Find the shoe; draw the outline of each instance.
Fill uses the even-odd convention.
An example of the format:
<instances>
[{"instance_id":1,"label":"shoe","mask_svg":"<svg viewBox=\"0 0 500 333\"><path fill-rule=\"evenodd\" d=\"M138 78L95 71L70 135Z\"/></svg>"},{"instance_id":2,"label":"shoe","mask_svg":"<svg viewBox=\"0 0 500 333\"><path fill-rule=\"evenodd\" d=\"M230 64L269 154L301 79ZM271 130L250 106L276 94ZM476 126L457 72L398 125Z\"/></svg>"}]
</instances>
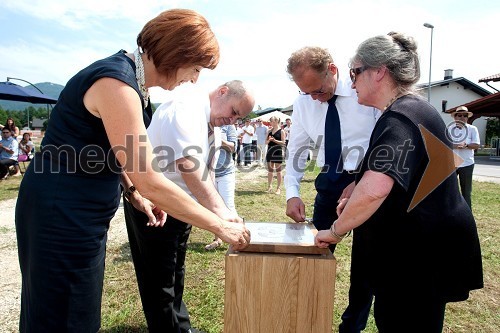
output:
<instances>
[{"instance_id":1,"label":"shoe","mask_svg":"<svg viewBox=\"0 0 500 333\"><path fill-rule=\"evenodd\" d=\"M215 249L221 246L222 245L222 241L219 241L215 240L209 244L205 246L205 250L210 251Z\"/></svg>"},{"instance_id":2,"label":"shoe","mask_svg":"<svg viewBox=\"0 0 500 333\"><path fill-rule=\"evenodd\" d=\"M272 188L270 187L269 186L266 192L268 193L272 193Z\"/></svg>"},{"instance_id":3,"label":"shoe","mask_svg":"<svg viewBox=\"0 0 500 333\"><path fill-rule=\"evenodd\" d=\"M202 331L195 328L191 328L188 332L189 333L207 333L204 331Z\"/></svg>"},{"instance_id":4,"label":"shoe","mask_svg":"<svg viewBox=\"0 0 500 333\"><path fill-rule=\"evenodd\" d=\"M11 176L16 177L22 176L22 173L17 173Z\"/></svg>"},{"instance_id":5,"label":"shoe","mask_svg":"<svg viewBox=\"0 0 500 333\"><path fill-rule=\"evenodd\" d=\"M280 195L281 193L281 192L280 188L278 188L275 193L276 195Z\"/></svg>"}]
</instances>

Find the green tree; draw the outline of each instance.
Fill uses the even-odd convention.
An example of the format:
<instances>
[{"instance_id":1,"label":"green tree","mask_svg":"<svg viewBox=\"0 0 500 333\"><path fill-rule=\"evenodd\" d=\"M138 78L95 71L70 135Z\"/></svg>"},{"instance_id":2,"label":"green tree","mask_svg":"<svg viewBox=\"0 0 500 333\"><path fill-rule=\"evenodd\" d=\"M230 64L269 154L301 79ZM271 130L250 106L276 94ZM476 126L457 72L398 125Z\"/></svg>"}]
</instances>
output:
<instances>
[{"instance_id":1,"label":"green tree","mask_svg":"<svg viewBox=\"0 0 500 333\"><path fill-rule=\"evenodd\" d=\"M485 144L490 146L491 140L492 138L496 137L500 137L500 119L497 117L490 117L492 118L488 118L486 128L486 140Z\"/></svg>"},{"instance_id":2,"label":"green tree","mask_svg":"<svg viewBox=\"0 0 500 333\"><path fill-rule=\"evenodd\" d=\"M5 124L6 121L8 117L7 113L0 105L0 123L1 125Z\"/></svg>"}]
</instances>

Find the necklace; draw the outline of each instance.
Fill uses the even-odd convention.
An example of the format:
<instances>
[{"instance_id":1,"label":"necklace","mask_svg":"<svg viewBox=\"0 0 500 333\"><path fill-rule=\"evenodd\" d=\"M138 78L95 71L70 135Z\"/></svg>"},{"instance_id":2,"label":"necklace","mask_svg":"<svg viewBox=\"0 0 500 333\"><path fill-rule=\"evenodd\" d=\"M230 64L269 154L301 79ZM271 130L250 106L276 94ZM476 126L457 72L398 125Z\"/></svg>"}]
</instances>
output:
<instances>
[{"instance_id":1,"label":"necklace","mask_svg":"<svg viewBox=\"0 0 500 333\"><path fill-rule=\"evenodd\" d=\"M388 103L384 108L384 111L392 104L398 99L401 97L405 96L407 94L403 94L399 93L395 95Z\"/></svg>"},{"instance_id":2,"label":"necklace","mask_svg":"<svg viewBox=\"0 0 500 333\"><path fill-rule=\"evenodd\" d=\"M141 55L141 54L138 48L134 52L135 61L136 69L136 79L143 99L146 107L148 106L149 98L149 92L147 88L145 86L145 78L144 67Z\"/></svg>"}]
</instances>

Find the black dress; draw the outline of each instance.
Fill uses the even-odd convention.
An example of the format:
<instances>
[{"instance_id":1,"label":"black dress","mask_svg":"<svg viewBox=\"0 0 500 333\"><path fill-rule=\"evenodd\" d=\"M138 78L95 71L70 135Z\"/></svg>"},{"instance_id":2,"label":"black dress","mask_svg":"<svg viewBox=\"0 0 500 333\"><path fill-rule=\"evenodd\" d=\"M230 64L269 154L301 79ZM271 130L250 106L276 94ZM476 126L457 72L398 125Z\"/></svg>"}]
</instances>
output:
<instances>
[{"instance_id":1,"label":"black dress","mask_svg":"<svg viewBox=\"0 0 500 333\"><path fill-rule=\"evenodd\" d=\"M445 302L466 300L470 290L483 287L481 253L475 221L472 213L460 193L454 171L452 155L443 154L433 155L433 162L427 173L431 178L422 178L429 164L429 151L436 148L451 152L451 145L446 136L446 128L438 113L430 104L415 96L405 96L393 103L383 114L376 124L357 181L369 170L383 173L394 179L393 188L378 210L363 224L355 229L352 253L352 271L366 275L375 291L375 319L380 330L387 325L396 325L399 319L406 327L397 327L400 332L409 332L410 326L416 324L421 325L428 317L424 311L430 310L429 315L439 315L440 308L432 313L432 306L441 306L443 316ZM424 143L423 133L432 133L431 138L436 138L441 144L426 138ZM425 197L415 196L419 188L426 188ZM392 319L385 322L376 318L385 314ZM435 330L413 327L418 331L434 332ZM410 205L414 197L418 198L416 206ZM444 165L452 166L445 170Z\"/></svg>"},{"instance_id":2,"label":"black dress","mask_svg":"<svg viewBox=\"0 0 500 333\"><path fill-rule=\"evenodd\" d=\"M21 183L16 209L16 226L22 283L20 332L97 332L100 327L100 313L107 234L109 223L118 208L120 197L120 168L111 149L102 120L94 116L86 110L83 101L84 94L99 78L109 77L117 79L131 86L140 94L136 80L134 62L125 55L125 50L94 63L77 74L68 82L51 114L49 125L42 143L42 150L36 154Z\"/></svg>"},{"instance_id":3,"label":"black dress","mask_svg":"<svg viewBox=\"0 0 500 333\"><path fill-rule=\"evenodd\" d=\"M268 145L268 149L266 155L266 162L283 163L283 149L282 145L280 145L272 141L269 141ZM272 130L268 132L268 137L274 137L276 140L281 141L282 139L282 129L278 129L273 135Z\"/></svg>"}]
</instances>

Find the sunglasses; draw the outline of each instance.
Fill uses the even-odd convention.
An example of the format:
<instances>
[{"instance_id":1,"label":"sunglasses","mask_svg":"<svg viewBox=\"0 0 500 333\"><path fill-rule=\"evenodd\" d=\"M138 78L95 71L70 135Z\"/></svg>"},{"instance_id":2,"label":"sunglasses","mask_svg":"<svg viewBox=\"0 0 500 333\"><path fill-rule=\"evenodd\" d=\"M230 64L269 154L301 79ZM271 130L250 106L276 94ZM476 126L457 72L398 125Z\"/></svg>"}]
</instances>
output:
<instances>
[{"instance_id":1,"label":"sunglasses","mask_svg":"<svg viewBox=\"0 0 500 333\"><path fill-rule=\"evenodd\" d=\"M349 72L352 83L355 83L356 79L356 76L361 74L362 73L366 70L370 68L366 66L362 66L360 67L354 68L350 68Z\"/></svg>"},{"instance_id":2,"label":"sunglasses","mask_svg":"<svg viewBox=\"0 0 500 333\"><path fill-rule=\"evenodd\" d=\"M9 134L12 132L8 131L3 131L2 134Z\"/></svg>"},{"instance_id":3,"label":"sunglasses","mask_svg":"<svg viewBox=\"0 0 500 333\"><path fill-rule=\"evenodd\" d=\"M468 115L464 114L456 114L455 117L466 118L468 118Z\"/></svg>"}]
</instances>

